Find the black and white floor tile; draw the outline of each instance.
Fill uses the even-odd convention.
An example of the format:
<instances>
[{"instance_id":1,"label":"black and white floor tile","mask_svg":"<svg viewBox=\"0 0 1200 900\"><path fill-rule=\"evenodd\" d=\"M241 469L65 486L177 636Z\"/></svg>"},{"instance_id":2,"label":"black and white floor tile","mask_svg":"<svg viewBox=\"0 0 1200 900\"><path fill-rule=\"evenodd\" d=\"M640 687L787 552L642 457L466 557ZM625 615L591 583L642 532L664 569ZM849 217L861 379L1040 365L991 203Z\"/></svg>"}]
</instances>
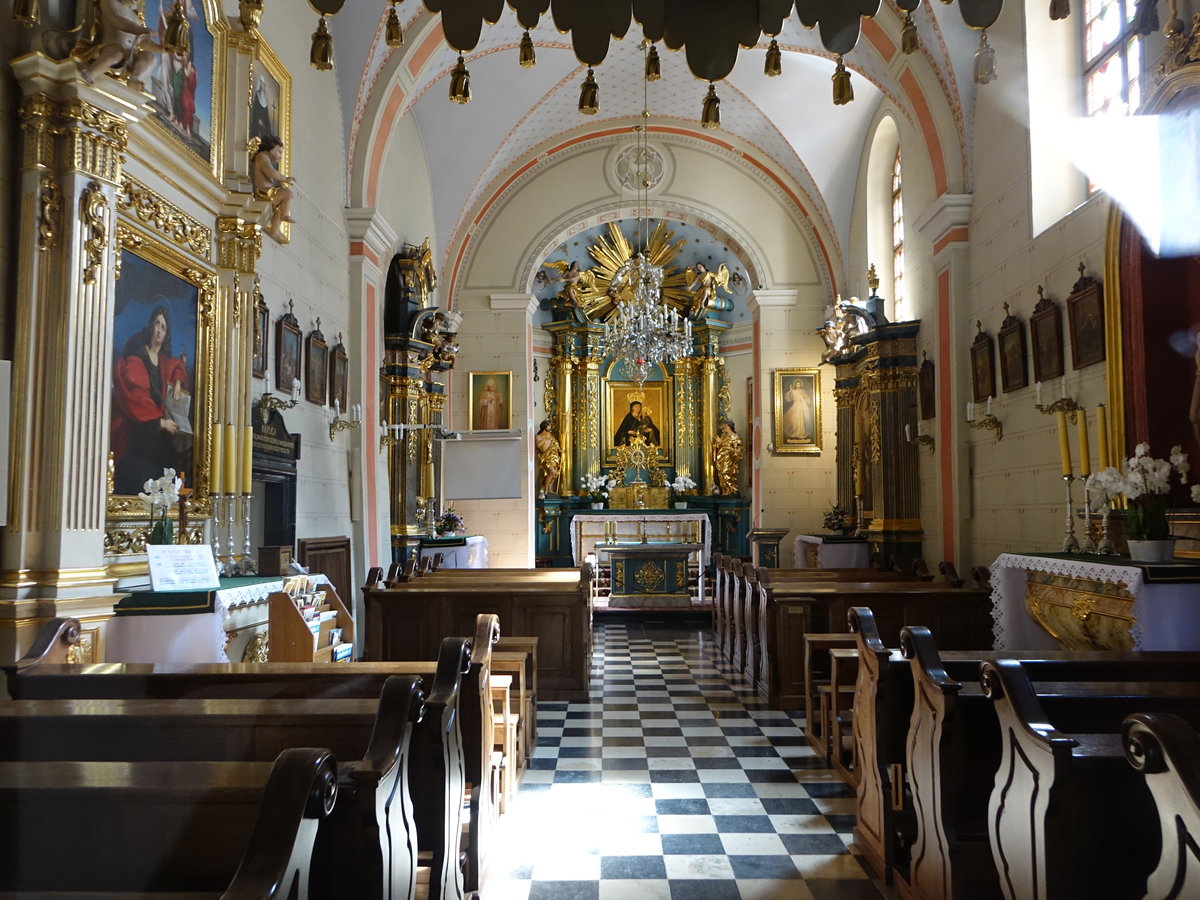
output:
<instances>
[{"instance_id":1,"label":"black and white floor tile","mask_svg":"<svg viewBox=\"0 0 1200 900\"><path fill-rule=\"evenodd\" d=\"M501 819L482 896L484 900L805 900L878 900L893 895L873 880L851 848L855 796L809 747L802 734L803 714L768 710L720 660L707 627L630 619L596 623L594 640L591 703L539 703L538 746L511 811Z\"/></svg>"}]
</instances>

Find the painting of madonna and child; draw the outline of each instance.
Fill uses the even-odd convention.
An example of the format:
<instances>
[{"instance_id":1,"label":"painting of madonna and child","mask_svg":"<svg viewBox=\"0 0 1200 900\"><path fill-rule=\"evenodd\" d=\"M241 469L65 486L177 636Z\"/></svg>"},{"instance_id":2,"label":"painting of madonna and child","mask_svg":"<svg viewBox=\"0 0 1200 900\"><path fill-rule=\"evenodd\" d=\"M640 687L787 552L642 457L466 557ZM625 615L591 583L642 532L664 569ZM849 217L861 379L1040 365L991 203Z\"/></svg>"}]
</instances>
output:
<instances>
[{"instance_id":1,"label":"painting of madonna and child","mask_svg":"<svg viewBox=\"0 0 1200 900\"><path fill-rule=\"evenodd\" d=\"M121 277L117 283L114 325L114 352L110 444L114 459L114 494L122 495L138 494L148 479L160 477L165 467L188 473L185 485L192 486L194 438L196 411L193 401L197 339L198 287L130 252L123 251Z\"/></svg>"}]
</instances>

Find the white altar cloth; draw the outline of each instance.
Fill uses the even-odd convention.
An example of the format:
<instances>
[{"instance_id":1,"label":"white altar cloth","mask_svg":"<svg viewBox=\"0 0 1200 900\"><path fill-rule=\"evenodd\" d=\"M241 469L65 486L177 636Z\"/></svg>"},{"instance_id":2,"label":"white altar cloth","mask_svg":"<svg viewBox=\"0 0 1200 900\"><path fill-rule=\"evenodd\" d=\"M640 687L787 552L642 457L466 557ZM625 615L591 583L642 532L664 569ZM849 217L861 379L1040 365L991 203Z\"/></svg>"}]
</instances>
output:
<instances>
[{"instance_id":1,"label":"white altar cloth","mask_svg":"<svg viewBox=\"0 0 1200 900\"><path fill-rule=\"evenodd\" d=\"M594 553L595 544L604 542L605 522L616 522L624 526L618 536L618 540L627 541L640 531L648 540L661 541L688 541L698 523L701 533L700 539L694 542L703 544L701 567L707 567L711 560L711 534L709 517L706 513L668 514L615 512L608 514L578 514L573 517L571 529L571 547L574 564L579 566L587 556Z\"/></svg>"},{"instance_id":2,"label":"white altar cloth","mask_svg":"<svg viewBox=\"0 0 1200 900\"><path fill-rule=\"evenodd\" d=\"M865 568L870 566L870 545L865 541L840 541L826 542L825 536L814 534L799 534L794 538L793 553L793 568L809 568L807 549L816 544L817 560L817 568Z\"/></svg>"},{"instance_id":3,"label":"white altar cloth","mask_svg":"<svg viewBox=\"0 0 1200 900\"><path fill-rule=\"evenodd\" d=\"M481 535L471 535L464 538L465 544L458 546L424 546L421 551L421 558L432 557L439 552L444 556L441 568L489 568L488 543L485 537Z\"/></svg>"},{"instance_id":4,"label":"white altar cloth","mask_svg":"<svg viewBox=\"0 0 1200 900\"><path fill-rule=\"evenodd\" d=\"M1018 650L1061 650L1058 642L1030 617L1025 607L1025 589L1030 571L1116 584L1123 584L1134 597L1132 636L1136 650L1200 650L1200 583L1146 583L1142 567L1119 563L1116 558L1097 557L1097 562L1002 553L991 566L994 630L997 649Z\"/></svg>"}]
</instances>

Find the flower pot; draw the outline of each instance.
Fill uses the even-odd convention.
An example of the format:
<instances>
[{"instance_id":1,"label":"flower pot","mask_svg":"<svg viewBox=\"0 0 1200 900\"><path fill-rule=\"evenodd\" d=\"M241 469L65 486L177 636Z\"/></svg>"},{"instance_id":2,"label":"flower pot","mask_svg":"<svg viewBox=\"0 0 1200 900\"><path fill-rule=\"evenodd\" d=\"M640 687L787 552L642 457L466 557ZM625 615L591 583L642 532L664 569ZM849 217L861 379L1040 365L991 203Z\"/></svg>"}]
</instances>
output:
<instances>
[{"instance_id":1,"label":"flower pot","mask_svg":"<svg viewBox=\"0 0 1200 900\"><path fill-rule=\"evenodd\" d=\"M157 545L170 545L174 544L173 524L169 517L164 515L154 521L146 540L148 544Z\"/></svg>"},{"instance_id":2,"label":"flower pot","mask_svg":"<svg viewBox=\"0 0 1200 900\"><path fill-rule=\"evenodd\" d=\"M1139 540L1129 539L1127 543L1131 560L1138 562L1156 563L1173 561L1175 541L1174 539L1159 540Z\"/></svg>"},{"instance_id":3,"label":"flower pot","mask_svg":"<svg viewBox=\"0 0 1200 900\"><path fill-rule=\"evenodd\" d=\"M679 509L684 509L688 508L688 501L674 501L674 508Z\"/></svg>"},{"instance_id":4,"label":"flower pot","mask_svg":"<svg viewBox=\"0 0 1200 900\"><path fill-rule=\"evenodd\" d=\"M591 508L595 510L598 509L603 510L606 504L602 501L598 502L591 502Z\"/></svg>"}]
</instances>

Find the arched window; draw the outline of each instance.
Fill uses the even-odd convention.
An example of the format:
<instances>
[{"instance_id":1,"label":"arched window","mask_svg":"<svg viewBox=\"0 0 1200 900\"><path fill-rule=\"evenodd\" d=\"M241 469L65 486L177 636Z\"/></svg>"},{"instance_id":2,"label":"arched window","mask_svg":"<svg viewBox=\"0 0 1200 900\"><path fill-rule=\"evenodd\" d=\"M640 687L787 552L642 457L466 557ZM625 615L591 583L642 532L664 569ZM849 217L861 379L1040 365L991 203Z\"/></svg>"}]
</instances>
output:
<instances>
[{"instance_id":1,"label":"arched window","mask_svg":"<svg viewBox=\"0 0 1200 900\"><path fill-rule=\"evenodd\" d=\"M904 249L904 220L902 194L901 155L899 147L897 147L892 168L891 191L893 300L896 319L902 319L900 312L905 300L904 283L905 268Z\"/></svg>"},{"instance_id":2,"label":"arched window","mask_svg":"<svg viewBox=\"0 0 1200 900\"><path fill-rule=\"evenodd\" d=\"M1142 39L1133 32L1134 0L1083 0L1083 70L1085 109L1088 116L1131 114L1139 106L1141 98L1140 77L1142 65Z\"/></svg>"},{"instance_id":3,"label":"arched window","mask_svg":"<svg viewBox=\"0 0 1200 900\"><path fill-rule=\"evenodd\" d=\"M874 264L880 284L879 293L893 302L886 307L888 317L896 320L895 303L900 298L892 292L899 284L894 268L896 239L895 223L898 212L897 171L900 142L897 124L892 115L886 113L880 119L871 138L866 177L866 252L863 269Z\"/></svg>"}]
</instances>

